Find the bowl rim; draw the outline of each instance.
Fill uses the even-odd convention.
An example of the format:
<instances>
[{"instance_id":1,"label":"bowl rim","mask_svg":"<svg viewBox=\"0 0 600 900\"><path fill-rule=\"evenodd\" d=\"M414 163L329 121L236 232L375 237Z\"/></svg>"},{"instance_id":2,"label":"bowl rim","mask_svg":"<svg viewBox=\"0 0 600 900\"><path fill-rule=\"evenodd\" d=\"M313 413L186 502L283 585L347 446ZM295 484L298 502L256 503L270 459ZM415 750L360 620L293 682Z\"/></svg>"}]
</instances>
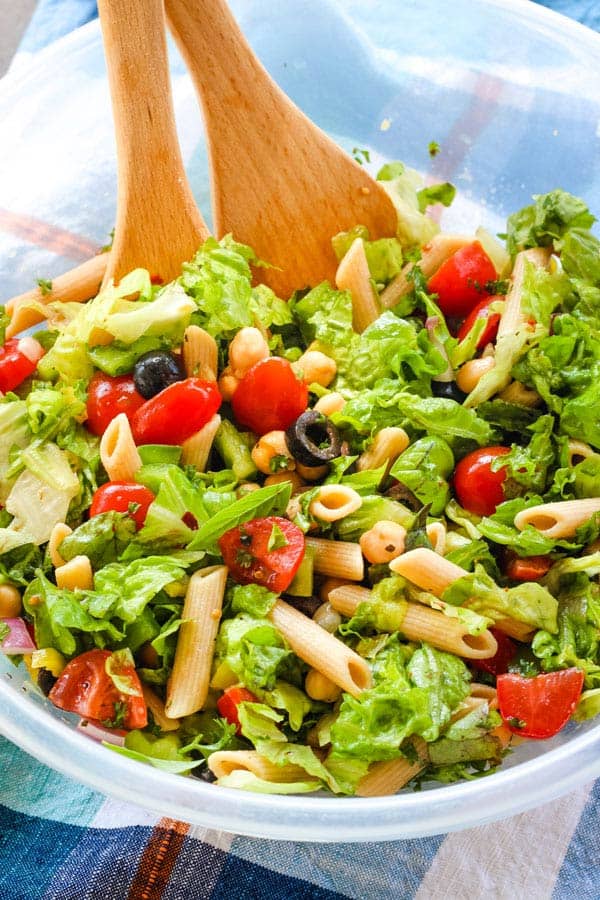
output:
<instances>
[{"instance_id":1,"label":"bowl rim","mask_svg":"<svg viewBox=\"0 0 600 900\"><path fill-rule=\"evenodd\" d=\"M441 786L432 790L374 798L343 798L302 795L293 797L250 793L214 786L195 779L168 774L115 754L110 757L110 783L105 774L109 751L41 708L28 694L38 689L29 686L17 692L4 677L0 677L0 733L39 761L105 795L196 825L263 838L303 841L335 842L341 837L349 842L393 840L433 835L471 827L516 814L556 798L600 775L600 724L535 758L496 772L491 777ZM578 48L600 63L600 34L553 10L535 3L524 4L521 0L471 0L479 12L486 7L510 13L532 28L559 30L561 39L577 42ZM70 49L80 51L100 34L97 20L63 37L9 72L0 83L0 101L9 100L11 93L36 78L37 69L55 55L61 61Z\"/></svg>"}]
</instances>

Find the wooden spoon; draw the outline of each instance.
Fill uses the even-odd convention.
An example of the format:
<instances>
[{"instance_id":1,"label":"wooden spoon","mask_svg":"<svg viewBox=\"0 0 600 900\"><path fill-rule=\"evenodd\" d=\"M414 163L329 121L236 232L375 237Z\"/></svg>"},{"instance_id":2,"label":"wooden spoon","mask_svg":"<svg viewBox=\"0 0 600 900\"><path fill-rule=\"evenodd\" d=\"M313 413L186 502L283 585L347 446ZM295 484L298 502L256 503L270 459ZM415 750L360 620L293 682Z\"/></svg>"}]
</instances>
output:
<instances>
[{"instance_id":1,"label":"wooden spoon","mask_svg":"<svg viewBox=\"0 0 600 900\"><path fill-rule=\"evenodd\" d=\"M177 137L171 91L162 0L98 0L112 102L116 136L118 168L117 211L114 240L103 283L112 278L118 280L133 268L142 266L166 282L180 275L182 263L190 258L210 233L195 203L185 172Z\"/></svg>"},{"instance_id":2,"label":"wooden spoon","mask_svg":"<svg viewBox=\"0 0 600 900\"><path fill-rule=\"evenodd\" d=\"M214 222L217 237L231 231L237 240L251 245L259 257L282 269L260 269L256 274L282 296L288 296L293 290L334 278L337 263L331 247L332 236L357 224L366 225L373 238L396 234L397 214L386 192L298 109L270 77L251 50L224 0L165 0L168 19L202 103L211 166Z\"/></svg>"}]
</instances>

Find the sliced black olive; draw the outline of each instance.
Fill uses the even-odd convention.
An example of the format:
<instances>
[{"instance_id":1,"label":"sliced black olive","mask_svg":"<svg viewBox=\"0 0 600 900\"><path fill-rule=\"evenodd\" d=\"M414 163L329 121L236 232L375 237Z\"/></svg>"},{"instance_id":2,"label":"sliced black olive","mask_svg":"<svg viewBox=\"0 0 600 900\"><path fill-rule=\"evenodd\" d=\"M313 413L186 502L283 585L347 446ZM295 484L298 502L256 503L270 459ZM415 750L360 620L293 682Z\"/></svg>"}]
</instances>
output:
<instances>
[{"instance_id":1,"label":"sliced black olive","mask_svg":"<svg viewBox=\"0 0 600 900\"><path fill-rule=\"evenodd\" d=\"M37 682L38 686L44 695L47 697L58 679L51 673L51 671L45 668L41 668L38 673L37 678Z\"/></svg>"},{"instance_id":2,"label":"sliced black olive","mask_svg":"<svg viewBox=\"0 0 600 900\"><path fill-rule=\"evenodd\" d=\"M341 452L341 440L338 430L328 418L318 411L308 410L298 417L288 428L285 433L285 438L289 451L296 461L306 466L313 467L322 465L338 457Z\"/></svg>"},{"instance_id":3,"label":"sliced black olive","mask_svg":"<svg viewBox=\"0 0 600 900\"><path fill-rule=\"evenodd\" d=\"M446 382L436 381L432 381L431 385L433 396L441 398L450 399L462 404L466 396L466 394L459 388L454 380Z\"/></svg>"},{"instance_id":4,"label":"sliced black olive","mask_svg":"<svg viewBox=\"0 0 600 900\"><path fill-rule=\"evenodd\" d=\"M312 618L317 609L321 606L323 601L317 597L312 596L308 597L291 596L286 594L286 602L308 617Z\"/></svg>"},{"instance_id":5,"label":"sliced black olive","mask_svg":"<svg viewBox=\"0 0 600 900\"><path fill-rule=\"evenodd\" d=\"M135 364L133 371L133 376L136 389L145 399L149 399L170 385L184 378L178 361L172 353L158 350L150 351L139 358Z\"/></svg>"}]
</instances>

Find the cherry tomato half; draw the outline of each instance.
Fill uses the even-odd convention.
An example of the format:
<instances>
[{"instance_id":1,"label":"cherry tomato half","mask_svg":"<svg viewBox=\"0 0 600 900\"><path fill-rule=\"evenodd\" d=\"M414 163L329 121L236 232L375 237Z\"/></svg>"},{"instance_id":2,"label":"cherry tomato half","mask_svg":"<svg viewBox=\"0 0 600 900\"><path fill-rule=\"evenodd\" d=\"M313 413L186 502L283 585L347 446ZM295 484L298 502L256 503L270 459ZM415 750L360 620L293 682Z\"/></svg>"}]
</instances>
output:
<instances>
[{"instance_id":1,"label":"cherry tomato half","mask_svg":"<svg viewBox=\"0 0 600 900\"><path fill-rule=\"evenodd\" d=\"M90 517L110 511L127 512L134 520L138 529L143 526L150 504L154 501L155 495L145 486L132 482L108 482L96 490L93 497L89 512Z\"/></svg>"},{"instance_id":2,"label":"cherry tomato half","mask_svg":"<svg viewBox=\"0 0 600 900\"><path fill-rule=\"evenodd\" d=\"M130 423L136 410L144 404L144 398L137 392L132 375L126 375L113 377L98 371L92 378L88 387L87 412L87 426L92 433L101 436L104 432L114 417L121 413L125 413Z\"/></svg>"},{"instance_id":3,"label":"cherry tomato half","mask_svg":"<svg viewBox=\"0 0 600 900\"><path fill-rule=\"evenodd\" d=\"M306 409L308 402L308 390L306 385L296 377L289 362L281 357L270 357L257 363L249 369L240 382L232 398L232 406L235 417L239 424L250 429L258 436L274 430L285 430Z\"/></svg>"},{"instance_id":4,"label":"cherry tomato half","mask_svg":"<svg viewBox=\"0 0 600 900\"><path fill-rule=\"evenodd\" d=\"M129 681L134 694L123 694L118 690L106 670L106 662L112 655L110 650L93 649L74 658L67 665L50 692L49 698L56 707L74 713L108 727L117 721L120 727L127 729L144 728L147 724L147 710L139 678L133 666L121 666L118 675Z\"/></svg>"},{"instance_id":5,"label":"cherry tomato half","mask_svg":"<svg viewBox=\"0 0 600 900\"><path fill-rule=\"evenodd\" d=\"M133 435L137 444L157 444L180 445L207 424L220 407L222 400L216 383L193 377L172 384L145 402L134 414L131 422Z\"/></svg>"},{"instance_id":6,"label":"cherry tomato half","mask_svg":"<svg viewBox=\"0 0 600 900\"><path fill-rule=\"evenodd\" d=\"M283 592L292 581L302 561L305 550L305 542L303 532L295 524L281 517L272 516L264 518L256 519L231 529L223 534L218 542L225 562L234 580L241 584L259 583L275 593Z\"/></svg>"},{"instance_id":7,"label":"cherry tomato half","mask_svg":"<svg viewBox=\"0 0 600 900\"><path fill-rule=\"evenodd\" d=\"M516 654L517 650L516 644L503 632L496 628L490 628L491 633L493 634L497 642L498 649L493 657L482 659L474 659L470 660L471 667L478 670L487 672L495 676L506 672L510 663Z\"/></svg>"},{"instance_id":8,"label":"cherry tomato half","mask_svg":"<svg viewBox=\"0 0 600 900\"><path fill-rule=\"evenodd\" d=\"M37 340L31 337L19 339L8 339L0 349L0 392L6 393L13 390L35 371L38 362L44 354L44 350Z\"/></svg>"},{"instance_id":9,"label":"cherry tomato half","mask_svg":"<svg viewBox=\"0 0 600 900\"><path fill-rule=\"evenodd\" d=\"M505 575L512 580L519 581L536 581L545 576L553 564L553 560L549 557L544 555L521 558L512 554L505 566Z\"/></svg>"},{"instance_id":10,"label":"cherry tomato half","mask_svg":"<svg viewBox=\"0 0 600 900\"><path fill-rule=\"evenodd\" d=\"M511 449L501 446L493 446L476 450L470 453L459 462L455 469L453 479L454 488L458 501L463 508L474 514L482 516L491 516L495 511L497 506L505 500L503 486L506 476L506 471L502 467L497 471L492 471L492 464L498 457L509 453Z\"/></svg>"},{"instance_id":11,"label":"cherry tomato half","mask_svg":"<svg viewBox=\"0 0 600 900\"><path fill-rule=\"evenodd\" d=\"M457 335L459 341L465 340L478 319L486 319L486 325L477 343L477 349L482 349L489 343L494 341L496 337L501 316L499 312L490 312L489 308L492 303L505 298L496 295L485 297L471 310L461 325Z\"/></svg>"},{"instance_id":12,"label":"cherry tomato half","mask_svg":"<svg viewBox=\"0 0 600 900\"><path fill-rule=\"evenodd\" d=\"M437 294L439 307L446 316L466 317L481 300L487 283L497 278L495 267L478 240L461 248L446 261L430 279L427 285L428 292Z\"/></svg>"},{"instance_id":13,"label":"cherry tomato half","mask_svg":"<svg viewBox=\"0 0 600 900\"><path fill-rule=\"evenodd\" d=\"M513 733L526 737L540 739L552 737L567 723L577 704L583 687L584 674L578 667L562 670L529 678L513 673L500 674L497 679L497 697L500 712L505 723Z\"/></svg>"},{"instance_id":14,"label":"cherry tomato half","mask_svg":"<svg viewBox=\"0 0 600 900\"><path fill-rule=\"evenodd\" d=\"M240 723L238 713L238 705L242 702L258 702L258 699L252 692L241 686L236 685L226 689L217 702L217 709L219 713L228 723L236 726L236 731L238 735L241 733Z\"/></svg>"}]
</instances>

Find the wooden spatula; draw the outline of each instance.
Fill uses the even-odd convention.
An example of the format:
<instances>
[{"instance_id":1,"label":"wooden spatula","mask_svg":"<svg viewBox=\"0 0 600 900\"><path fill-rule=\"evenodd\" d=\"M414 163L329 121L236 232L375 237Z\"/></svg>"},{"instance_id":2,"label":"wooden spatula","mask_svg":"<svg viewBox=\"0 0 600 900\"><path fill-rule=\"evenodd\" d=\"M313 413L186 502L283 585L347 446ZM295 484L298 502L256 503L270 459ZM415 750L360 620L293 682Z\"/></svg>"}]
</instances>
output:
<instances>
[{"instance_id":1,"label":"wooden spatula","mask_svg":"<svg viewBox=\"0 0 600 900\"><path fill-rule=\"evenodd\" d=\"M260 269L256 274L282 296L335 275L336 265L330 237L359 223L367 226L373 238L396 234L397 214L387 194L370 176L305 116L275 84L255 56L223 0L165 0L167 16L202 103L211 165L215 233L219 236L231 231L236 239L251 245L259 257L281 269Z\"/></svg>"},{"instance_id":2,"label":"wooden spatula","mask_svg":"<svg viewBox=\"0 0 600 900\"><path fill-rule=\"evenodd\" d=\"M103 282L111 278L118 280L133 268L142 266L167 282L180 274L182 263L191 257L210 233L196 205L185 173L176 132L167 55L163 0L99 0L98 4L102 29L115 126L118 166L118 190L115 235Z\"/></svg>"}]
</instances>

